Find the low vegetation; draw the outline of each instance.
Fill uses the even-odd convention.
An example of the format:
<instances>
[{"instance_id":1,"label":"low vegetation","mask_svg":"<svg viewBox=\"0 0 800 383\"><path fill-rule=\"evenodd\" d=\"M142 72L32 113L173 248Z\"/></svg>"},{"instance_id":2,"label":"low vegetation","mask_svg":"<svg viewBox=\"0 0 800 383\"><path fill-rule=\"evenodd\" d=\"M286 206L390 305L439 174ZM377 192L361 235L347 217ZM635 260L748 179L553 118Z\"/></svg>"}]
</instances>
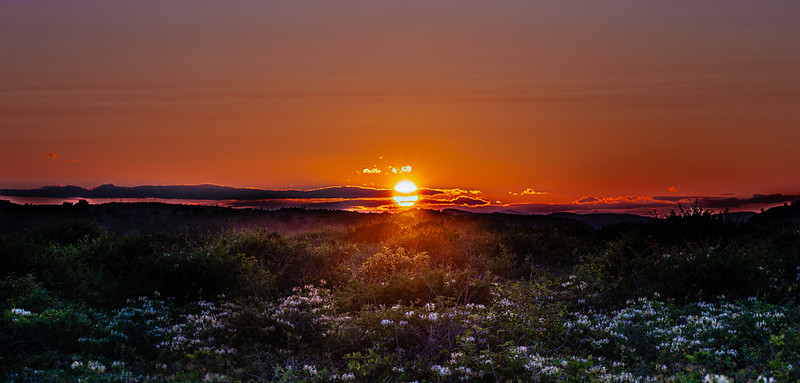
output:
<instances>
[{"instance_id":1,"label":"low vegetation","mask_svg":"<svg viewBox=\"0 0 800 383\"><path fill-rule=\"evenodd\" d=\"M9 381L159 382L164 381L398 381L566 381L779 382L800 380L800 311L797 306L800 283L800 226L792 224L765 226L738 224L703 209L689 209L645 223L610 225L598 230L569 220L543 225L422 211L380 215L345 227L289 234L257 229L116 232L90 221L64 220L5 235L0 241L0 376Z\"/></svg>"}]
</instances>

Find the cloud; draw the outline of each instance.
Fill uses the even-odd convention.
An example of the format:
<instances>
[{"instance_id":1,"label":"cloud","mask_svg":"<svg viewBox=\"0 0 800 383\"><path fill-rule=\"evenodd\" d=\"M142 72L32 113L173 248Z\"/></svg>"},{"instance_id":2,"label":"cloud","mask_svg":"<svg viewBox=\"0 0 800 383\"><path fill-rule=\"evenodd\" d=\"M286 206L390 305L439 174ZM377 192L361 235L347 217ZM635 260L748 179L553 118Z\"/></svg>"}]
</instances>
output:
<instances>
[{"instance_id":1,"label":"cloud","mask_svg":"<svg viewBox=\"0 0 800 383\"><path fill-rule=\"evenodd\" d=\"M396 174L409 173L412 171L412 167L409 165L404 165L406 166L397 167L389 166L388 168L392 173Z\"/></svg>"},{"instance_id":2,"label":"cloud","mask_svg":"<svg viewBox=\"0 0 800 383\"><path fill-rule=\"evenodd\" d=\"M800 200L800 194L791 195L783 194L755 194L750 197L732 197L730 193L720 194L725 197L715 196L654 196L649 198L656 201L668 201L676 203L685 203L689 204L695 202L704 207L715 209L719 209L736 208L753 205L771 205Z\"/></svg>"},{"instance_id":3,"label":"cloud","mask_svg":"<svg viewBox=\"0 0 800 383\"><path fill-rule=\"evenodd\" d=\"M391 198L391 190L350 186L341 186L307 190L271 190L252 188L237 188L215 185L178 185L122 187L109 184L87 189L76 186L47 186L36 189L0 189L0 195L26 197L68 198L72 197L93 198L144 198L198 200L258 200L281 199L348 199L371 198Z\"/></svg>"},{"instance_id":4,"label":"cloud","mask_svg":"<svg viewBox=\"0 0 800 383\"><path fill-rule=\"evenodd\" d=\"M367 167L357 171L360 174L378 174L382 173L382 170L380 168L376 167Z\"/></svg>"},{"instance_id":5,"label":"cloud","mask_svg":"<svg viewBox=\"0 0 800 383\"><path fill-rule=\"evenodd\" d=\"M222 206L279 208L284 207L297 207L375 211L390 210L397 207L392 198L392 190L376 188L351 186L337 186L306 190L271 190L252 188L237 188L207 184L203 185L178 185L121 187L113 185L102 185L92 188L85 188L77 186L47 186L36 189L0 189L0 196L18 197L107 199L118 198L133 200L153 199L160 200L172 200L176 203L198 203ZM510 212L524 214L546 214L558 212L589 213L631 213L644 215L663 214L675 208L677 204L690 204L696 201L701 206L713 209L752 210L800 200L800 194L756 194L749 197L703 196L621 196L603 197L587 196L571 203L492 203L479 197L480 190L452 189L420 189L418 206L432 208L462 207L473 212Z\"/></svg>"},{"instance_id":6,"label":"cloud","mask_svg":"<svg viewBox=\"0 0 800 383\"><path fill-rule=\"evenodd\" d=\"M455 188L444 189L428 188L422 188L424 189L419 189L418 194L422 195L433 196L444 196L447 198L453 198L464 195L470 195L477 196L483 193L479 190L471 190Z\"/></svg>"},{"instance_id":7,"label":"cloud","mask_svg":"<svg viewBox=\"0 0 800 383\"><path fill-rule=\"evenodd\" d=\"M372 166L366 166L362 168L357 170L357 173L363 175L372 175L383 174L387 175L396 174L404 174L412 172L412 165L404 165L396 166L392 165L382 166L374 165Z\"/></svg>"},{"instance_id":8,"label":"cloud","mask_svg":"<svg viewBox=\"0 0 800 383\"><path fill-rule=\"evenodd\" d=\"M791 195L779 194L754 194L753 196L748 198L726 197L699 197L698 202L702 205L711 208L735 208L752 205L767 205L791 202L798 200L800 200L800 194Z\"/></svg>"},{"instance_id":9,"label":"cloud","mask_svg":"<svg viewBox=\"0 0 800 383\"><path fill-rule=\"evenodd\" d=\"M670 192L676 193L680 190L677 186L673 185L669 187L666 190Z\"/></svg>"},{"instance_id":10,"label":"cloud","mask_svg":"<svg viewBox=\"0 0 800 383\"><path fill-rule=\"evenodd\" d=\"M45 152L47 153L42 153L41 155L50 159L54 160L58 158L58 154L57 153L49 152Z\"/></svg>"},{"instance_id":11,"label":"cloud","mask_svg":"<svg viewBox=\"0 0 800 383\"><path fill-rule=\"evenodd\" d=\"M449 201L450 204L466 206L478 206L489 205L491 202L478 198L474 198L461 196Z\"/></svg>"},{"instance_id":12,"label":"cloud","mask_svg":"<svg viewBox=\"0 0 800 383\"><path fill-rule=\"evenodd\" d=\"M485 206L490 205L490 202L481 198L464 196L458 196L454 198L449 198L444 195L439 195L439 198L426 198L419 202L420 204L433 207L462 206Z\"/></svg>"},{"instance_id":13,"label":"cloud","mask_svg":"<svg viewBox=\"0 0 800 383\"><path fill-rule=\"evenodd\" d=\"M687 200L691 197L683 196L653 196L651 197L653 200L660 201L666 201L677 202Z\"/></svg>"},{"instance_id":14,"label":"cloud","mask_svg":"<svg viewBox=\"0 0 800 383\"><path fill-rule=\"evenodd\" d=\"M530 188L527 188L521 192L517 193L518 192L509 192L509 194L514 196L529 195L541 195L548 194L545 192L539 192L534 190Z\"/></svg>"}]
</instances>

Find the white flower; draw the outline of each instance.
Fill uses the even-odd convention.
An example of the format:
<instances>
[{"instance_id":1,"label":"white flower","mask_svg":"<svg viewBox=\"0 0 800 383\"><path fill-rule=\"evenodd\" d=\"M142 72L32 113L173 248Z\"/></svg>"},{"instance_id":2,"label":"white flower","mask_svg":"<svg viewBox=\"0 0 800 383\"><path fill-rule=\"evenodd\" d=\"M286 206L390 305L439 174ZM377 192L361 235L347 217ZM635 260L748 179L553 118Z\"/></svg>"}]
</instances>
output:
<instances>
[{"instance_id":1,"label":"white flower","mask_svg":"<svg viewBox=\"0 0 800 383\"><path fill-rule=\"evenodd\" d=\"M14 308L9 311L14 314L24 316L30 316L31 314L31 312L23 309Z\"/></svg>"},{"instance_id":2,"label":"white flower","mask_svg":"<svg viewBox=\"0 0 800 383\"><path fill-rule=\"evenodd\" d=\"M558 367L554 366L546 366L540 370L540 371L546 375L548 375L553 376L559 374L560 370Z\"/></svg>"},{"instance_id":3,"label":"white flower","mask_svg":"<svg viewBox=\"0 0 800 383\"><path fill-rule=\"evenodd\" d=\"M73 361L72 365L71 363L71 368L74 369L75 369L82 366L83 364L82 362L78 361Z\"/></svg>"},{"instance_id":4,"label":"white flower","mask_svg":"<svg viewBox=\"0 0 800 383\"><path fill-rule=\"evenodd\" d=\"M102 373L105 372L105 368L106 369L104 365L97 361L91 361L87 363L87 367L91 370L98 373Z\"/></svg>"},{"instance_id":5,"label":"white flower","mask_svg":"<svg viewBox=\"0 0 800 383\"><path fill-rule=\"evenodd\" d=\"M308 365L307 364L303 366L303 370L307 371L308 372L312 375L316 375L317 373L317 369L314 367L316 366Z\"/></svg>"},{"instance_id":6,"label":"white flower","mask_svg":"<svg viewBox=\"0 0 800 383\"><path fill-rule=\"evenodd\" d=\"M387 326L393 323L392 322L392 321L388 319L384 319L380 322L382 326Z\"/></svg>"},{"instance_id":7,"label":"white flower","mask_svg":"<svg viewBox=\"0 0 800 383\"><path fill-rule=\"evenodd\" d=\"M431 365L431 370L440 376L447 376L451 374L449 367L437 365L433 365L432 367Z\"/></svg>"},{"instance_id":8,"label":"white flower","mask_svg":"<svg viewBox=\"0 0 800 383\"><path fill-rule=\"evenodd\" d=\"M730 383L730 379L723 375L710 374L710 373L705 375L704 379L704 383Z\"/></svg>"}]
</instances>

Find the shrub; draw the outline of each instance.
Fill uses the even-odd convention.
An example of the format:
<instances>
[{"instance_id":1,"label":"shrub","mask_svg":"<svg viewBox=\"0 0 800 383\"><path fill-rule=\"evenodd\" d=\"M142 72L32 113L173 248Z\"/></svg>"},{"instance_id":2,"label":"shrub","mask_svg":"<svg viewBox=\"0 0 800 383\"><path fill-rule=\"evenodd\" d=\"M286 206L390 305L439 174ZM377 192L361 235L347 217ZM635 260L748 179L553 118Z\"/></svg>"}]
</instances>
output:
<instances>
[{"instance_id":1,"label":"shrub","mask_svg":"<svg viewBox=\"0 0 800 383\"><path fill-rule=\"evenodd\" d=\"M367 282L384 282L397 273L418 273L427 269L429 265L429 258L427 253L408 254L404 248L399 247L394 249L385 248L380 252L374 254L365 260L363 264L356 271L356 278L360 279Z\"/></svg>"}]
</instances>

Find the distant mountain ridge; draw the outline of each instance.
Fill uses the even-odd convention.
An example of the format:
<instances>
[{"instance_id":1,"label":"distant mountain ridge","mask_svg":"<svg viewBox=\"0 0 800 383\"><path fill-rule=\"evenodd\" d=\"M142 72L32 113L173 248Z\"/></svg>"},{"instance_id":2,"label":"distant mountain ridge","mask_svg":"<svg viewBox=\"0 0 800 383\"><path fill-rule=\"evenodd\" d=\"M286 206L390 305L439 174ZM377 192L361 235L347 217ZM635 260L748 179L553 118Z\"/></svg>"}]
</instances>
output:
<instances>
[{"instance_id":1,"label":"distant mountain ridge","mask_svg":"<svg viewBox=\"0 0 800 383\"><path fill-rule=\"evenodd\" d=\"M796 201L791 204L784 204L786 205L771 208L752 217L747 223L751 225L762 227L770 227L779 225L794 224L800 224L800 201Z\"/></svg>"},{"instance_id":2,"label":"distant mountain ridge","mask_svg":"<svg viewBox=\"0 0 800 383\"><path fill-rule=\"evenodd\" d=\"M353 186L341 186L307 190L271 190L251 188L239 188L207 184L195 185L154 185L127 187L118 186L111 184L105 184L92 188L85 188L73 185L59 186L46 186L35 189L0 189L0 195L18 197L73 198L148 198L171 199L200 200L241 200L286 199L383 198L391 197L391 190L364 188Z\"/></svg>"}]
</instances>

